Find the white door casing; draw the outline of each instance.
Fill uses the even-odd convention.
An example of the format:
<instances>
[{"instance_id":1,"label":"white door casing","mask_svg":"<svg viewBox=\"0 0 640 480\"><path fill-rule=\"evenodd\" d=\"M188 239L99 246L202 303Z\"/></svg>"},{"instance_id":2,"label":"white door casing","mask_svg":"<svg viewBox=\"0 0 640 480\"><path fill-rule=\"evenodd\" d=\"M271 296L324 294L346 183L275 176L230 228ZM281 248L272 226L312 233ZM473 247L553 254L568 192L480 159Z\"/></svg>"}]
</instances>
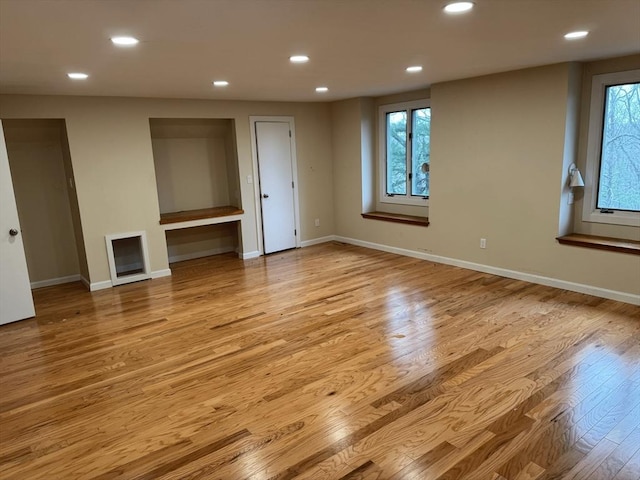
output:
<instances>
[{"instance_id":1,"label":"white door casing","mask_svg":"<svg viewBox=\"0 0 640 480\"><path fill-rule=\"evenodd\" d=\"M265 254L299 247L299 225L297 191L297 174L295 154L295 134L292 117L251 117L254 150L258 179L256 191L259 217L258 226L259 235L262 239L260 247Z\"/></svg>"},{"instance_id":2,"label":"white door casing","mask_svg":"<svg viewBox=\"0 0 640 480\"><path fill-rule=\"evenodd\" d=\"M0 325L35 316L35 311L24 249L15 199L2 123L0 121Z\"/></svg>"}]
</instances>

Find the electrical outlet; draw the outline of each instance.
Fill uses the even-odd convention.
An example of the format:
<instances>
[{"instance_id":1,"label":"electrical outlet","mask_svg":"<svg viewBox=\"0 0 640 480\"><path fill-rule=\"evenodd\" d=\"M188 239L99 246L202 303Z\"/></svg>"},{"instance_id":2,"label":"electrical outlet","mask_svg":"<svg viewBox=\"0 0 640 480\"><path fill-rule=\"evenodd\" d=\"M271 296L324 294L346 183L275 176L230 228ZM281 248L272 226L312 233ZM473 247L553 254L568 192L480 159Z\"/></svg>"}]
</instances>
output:
<instances>
[{"instance_id":1,"label":"electrical outlet","mask_svg":"<svg viewBox=\"0 0 640 480\"><path fill-rule=\"evenodd\" d=\"M253 184L253 179L252 175L248 175L247 178L247 183L249 184Z\"/></svg>"},{"instance_id":2,"label":"electrical outlet","mask_svg":"<svg viewBox=\"0 0 640 480\"><path fill-rule=\"evenodd\" d=\"M486 240L485 238L481 238L480 241L480 248L482 249L486 249Z\"/></svg>"},{"instance_id":3,"label":"electrical outlet","mask_svg":"<svg viewBox=\"0 0 640 480\"><path fill-rule=\"evenodd\" d=\"M570 191L568 194L567 199L567 203L568 205L572 205L574 202L574 195L573 191Z\"/></svg>"},{"instance_id":4,"label":"electrical outlet","mask_svg":"<svg viewBox=\"0 0 640 480\"><path fill-rule=\"evenodd\" d=\"M319 227L320 225L320 220L321 219L317 218L315 220L315 227Z\"/></svg>"}]
</instances>

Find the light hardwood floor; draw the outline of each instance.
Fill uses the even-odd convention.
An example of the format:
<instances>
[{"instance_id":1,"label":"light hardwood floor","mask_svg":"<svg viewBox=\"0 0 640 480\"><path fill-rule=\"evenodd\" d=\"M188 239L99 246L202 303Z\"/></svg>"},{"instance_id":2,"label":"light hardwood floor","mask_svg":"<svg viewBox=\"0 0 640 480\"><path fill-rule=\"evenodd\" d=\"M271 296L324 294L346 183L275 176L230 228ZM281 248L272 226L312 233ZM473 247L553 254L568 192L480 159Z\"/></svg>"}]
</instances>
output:
<instances>
[{"instance_id":1,"label":"light hardwood floor","mask_svg":"<svg viewBox=\"0 0 640 480\"><path fill-rule=\"evenodd\" d=\"M1 327L0 474L3 479L203 479L458 479L640 479L640 307L362 248L332 243L243 262L229 255L174 264L172 277L122 286L90 294L78 283L35 291L37 318Z\"/></svg>"}]
</instances>

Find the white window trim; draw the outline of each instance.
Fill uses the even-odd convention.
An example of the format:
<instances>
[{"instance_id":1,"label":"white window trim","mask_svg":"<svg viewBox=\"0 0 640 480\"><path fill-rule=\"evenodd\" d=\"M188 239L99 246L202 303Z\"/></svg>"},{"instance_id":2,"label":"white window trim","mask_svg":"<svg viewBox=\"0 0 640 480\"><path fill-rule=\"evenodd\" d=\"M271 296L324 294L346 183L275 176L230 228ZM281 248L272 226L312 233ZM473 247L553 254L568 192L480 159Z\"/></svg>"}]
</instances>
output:
<instances>
[{"instance_id":1,"label":"white window trim","mask_svg":"<svg viewBox=\"0 0 640 480\"><path fill-rule=\"evenodd\" d=\"M589 122L585 187L583 204L582 221L589 222L635 226L640 227L640 212L633 212L615 211L611 214L600 213L600 210L596 208L599 176L601 147L603 126L603 113L606 87L611 85L640 82L640 69L627 71L597 75L593 77L592 86Z\"/></svg>"},{"instance_id":2,"label":"white window trim","mask_svg":"<svg viewBox=\"0 0 640 480\"><path fill-rule=\"evenodd\" d=\"M405 195L386 196L386 114L403 110L412 110L424 108L430 108L430 99L421 100L391 104L383 105L379 106L378 121L378 154L379 160L378 164L379 196L379 202L383 203L409 205L425 206L429 206L429 199L417 196L413 196L409 193ZM407 152L410 152L411 146L408 142L407 147ZM412 117L409 115L408 120Z\"/></svg>"}]
</instances>

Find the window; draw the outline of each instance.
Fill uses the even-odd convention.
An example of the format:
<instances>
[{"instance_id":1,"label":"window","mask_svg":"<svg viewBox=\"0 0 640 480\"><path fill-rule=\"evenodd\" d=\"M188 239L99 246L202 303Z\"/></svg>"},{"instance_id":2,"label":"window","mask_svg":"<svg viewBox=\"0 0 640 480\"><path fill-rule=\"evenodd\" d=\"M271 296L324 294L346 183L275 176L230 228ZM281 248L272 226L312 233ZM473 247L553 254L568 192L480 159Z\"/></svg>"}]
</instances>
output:
<instances>
[{"instance_id":1,"label":"window","mask_svg":"<svg viewBox=\"0 0 640 480\"><path fill-rule=\"evenodd\" d=\"M587 173L583 211L583 221L640 226L640 70L629 71L593 76L587 154Z\"/></svg>"},{"instance_id":2,"label":"window","mask_svg":"<svg viewBox=\"0 0 640 480\"><path fill-rule=\"evenodd\" d=\"M429 196L430 135L431 110L427 100L380 106L379 112L380 201L386 203L395 203L413 205L427 205Z\"/></svg>"}]
</instances>

